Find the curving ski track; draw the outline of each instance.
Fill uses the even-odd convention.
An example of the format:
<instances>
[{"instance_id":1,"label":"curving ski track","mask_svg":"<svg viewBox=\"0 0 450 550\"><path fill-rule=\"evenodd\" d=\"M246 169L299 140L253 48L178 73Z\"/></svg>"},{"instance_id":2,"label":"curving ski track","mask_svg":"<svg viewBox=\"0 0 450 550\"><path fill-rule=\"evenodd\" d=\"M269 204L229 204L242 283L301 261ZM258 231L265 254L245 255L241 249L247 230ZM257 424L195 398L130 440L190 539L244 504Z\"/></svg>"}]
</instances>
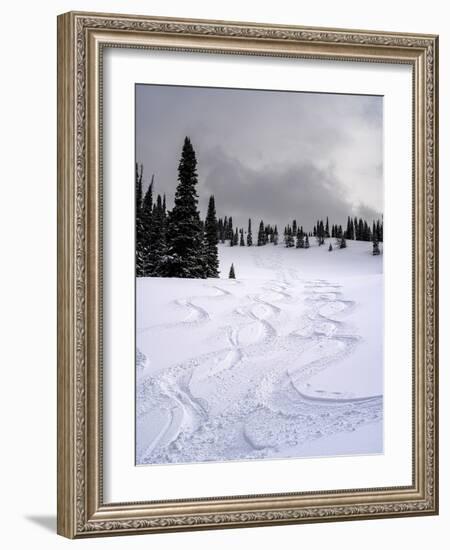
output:
<instances>
[{"instance_id":1,"label":"curving ski track","mask_svg":"<svg viewBox=\"0 0 450 550\"><path fill-rule=\"evenodd\" d=\"M175 302L185 312L182 321L164 326L169 330L180 324L210 323L216 300L229 300L232 323L222 325L225 336L223 348L174 365L155 376L145 377L139 369L137 380L137 423L143 429L156 418L160 419L152 427L150 441L140 445L138 429L137 463L176 463L253 458L302 456L302 447L310 441L342 432L352 432L365 425L382 421L383 399L381 395L353 396L335 391L326 391L316 387L311 382L314 376L325 369L332 369L335 364L352 353L363 342L347 320L357 304L345 298L345 288L325 279L302 280L297 270L277 270L277 278L266 282L258 292L235 296L240 281L207 280L208 295L192 296ZM291 318L294 311L296 325L287 334L283 329L285 316ZM139 365L146 361L140 354Z\"/></svg>"}]
</instances>

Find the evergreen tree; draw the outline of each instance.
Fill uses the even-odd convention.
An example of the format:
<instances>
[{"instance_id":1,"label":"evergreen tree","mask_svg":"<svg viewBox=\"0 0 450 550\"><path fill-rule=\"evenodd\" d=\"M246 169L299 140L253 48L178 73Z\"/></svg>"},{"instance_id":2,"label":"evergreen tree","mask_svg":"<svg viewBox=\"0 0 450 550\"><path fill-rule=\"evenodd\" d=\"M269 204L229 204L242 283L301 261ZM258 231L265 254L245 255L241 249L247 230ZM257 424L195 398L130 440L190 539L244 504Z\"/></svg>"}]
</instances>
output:
<instances>
[{"instance_id":1,"label":"evergreen tree","mask_svg":"<svg viewBox=\"0 0 450 550\"><path fill-rule=\"evenodd\" d=\"M325 238L325 233L323 221L321 219L319 227L320 234L320 238L321 237L323 241L324 236ZM321 244L323 244L322 242Z\"/></svg>"},{"instance_id":2,"label":"evergreen tree","mask_svg":"<svg viewBox=\"0 0 450 550\"><path fill-rule=\"evenodd\" d=\"M359 239L357 240L364 240L364 226L363 221L360 217L358 224L358 235Z\"/></svg>"},{"instance_id":3,"label":"evergreen tree","mask_svg":"<svg viewBox=\"0 0 450 550\"><path fill-rule=\"evenodd\" d=\"M170 213L167 233L168 243L168 258L166 264L166 275L170 277L195 278L204 278L206 273L203 252L203 241L202 226L198 209L198 197L196 189L197 181L197 160L190 138L186 136L178 169L178 184L176 189L173 209Z\"/></svg>"},{"instance_id":4,"label":"evergreen tree","mask_svg":"<svg viewBox=\"0 0 450 550\"><path fill-rule=\"evenodd\" d=\"M275 226L273 236L273 243L274 245L278 245L278 232L276 224Z\"/></svg>"},{"instance_id":5,"label":"evergreen tree","mask_svg":"<svg viewBox=\"0 0 450 550\"><path fill-rule=\"evenodd\" d=\"M135 250L136 256L135 260L136 276L139 277L144 276L144 263L145 259L144 238L144 234L142 220L142 192L143 166L141 165L139 170L138 164L136 162L135 173L135 200L136 240Z\"/></svg>"},{"instance_id":6,"label":"evergreen tree","mask_svg":"<svg viewBox=\"0 0 450 550\"><path fill-rule=\"evenodd\" d=\"M263 246L265 243L265 239L264 224L262 220L261 220L259 228L258 235L257 246Z\"/></svg>"},{"instance_id":7,"label":"evergreen tree","mask_svg":"<svg viewBox=\"0 0 450 550\"><path fill-rule=\"evenodd\" d=\"M228 227L226 239L230 240L230 244L232 247L234 243L231 243L231 242L234 238L233 221L231 215L228 220Z\"/></svg>"},{"instance_id":8,"label":"evergreen tree","mask_svg":"<svg viewBox=\"0 0 450 550\"><path fill-rule=\"evenodd\" d=\"M307 249L310 247L308 235L306 235L305 239L304 248Z\"/></svg>"},{"instance_id":9,"label":"evergreen tree","mask_svg":"<svg viewBox=\"0 0 450 550\"><path fill-rule=\"evenodd\" d=\"M332 245L330 242L328 249L328 251L332 251L333 249Z\"/></svg>"},{"instance_id":10,"label":"evergreen tree","mask_svg":"<svg viewBox=\"0 0 450 550\"><path fill-rule=\"evenodd\" d=\"M370 229L366 221L364 221L363 226L363 238L362 240L366 241L370 241Z\"/></svg>"},{"instance_id":11,"label":"evergreen tree","mask_svg":"<svg viewBox=\"0 0 450 550\"><path fill-rule=\"evenodd\" d=\"M341 237L340 245L340 249L346 248L346 241L344 236Z\"/></svg>"},{"instance_id":12,"label":"evergreen tree","mask_svg":"<svg viewBox=\"0 0 450 550\"><path fill-rule=\"evenodd\" d=\"M218 223L216 217L215 200L213 195L211 195L209 200L207 214L204 226L205 243L206 277L218 277L219 274L218 269L219 265L218 256Z\"/></svg>"},{"instance_id":13,"label":"evergreen tree","mask_svg":"<svg viewBox=\"0 0 450 550\"><path fill-rule=\"evenodd\" d=\"M141 208L142 208L143 190L142 185L143 187L143 166L141 163L140 168L136 162L135 168L136 172L135 173L135 181L136 185L135 194L136 207L135 205L136 214L140 214Z\"/></svg>"},{"instance_id":14,"label":"evergreen tree","mask_svg":"<svg viewBox=\"0 0 450 550\"><path fill-rule=\"evenodd\" d=\"M165 212L161 195L158 194L156 203L152 210L152 220L149 233L151 246L149 256L149 260L147 268L147 276L159 276L164 274L165 267L165 263L167 259L166 226Z\"/></svg>"},{"instance_id":15,"label":"evergreen tree","mask_svg":"<svg viewBox=\"0 0 450 550\"><path fill-rule=\"evenodd\" d=\"M302 227L297 230L296 241L296 248L304 248L304 236L303 229Z\"/></svg>"},{"instance_id":16,"label":"evergreen tree","mask_svg":"<svg viewBox=\"0 0 450 550\"><path fill-rule=\"evenodd\" d=\"M374 232L375 235L376 233L377 240L380 242L382 242L383 238L382 229L382 225L378 219L376 225Z\"/></svg>"},{"instance_id":17,"label":"evergreen tree","mask_svg":"<svg viewBox=\"0 0 450 550\"><path fill-rule=\"evenodd\" d=\"M292 227L292 231L293 235L297 235L297 223L295 219L293 221Z\"/></svg>"},{"instance_id":18,"label":"evergreen tree","mask_svg":"<svg viewBox=\"0 0 450 550\"><path fill-rule=\"evenodd\" d=\"M143 259L142 272L143 276L148 277L153 275L154 265L154 255L152 251L153 247L152 237L151 233L152 229L153 194L154 179L154 175L152 175L152 179L142 202L141 215L141 224L142 238L141 236L143 255Z\"/></svg>"},{"instance_id":19,"label":"evergreen tree","mask_svg":"<svg viewBox=\"0 0 450 550\"><path fill-rule=\"evenodd\" d=\"M245 246L244 235L244 231L242 227L240 230L240 246Z\"/></svg>"},{"instance_id":20,"label":"evergreen tree","mask_svg":"<svg viewBox=\"0 0 450 550\"><path fill-rule=\"evenodd\" d=\"M252 232L251 223L251 219L249 219L248 222L247 243L247 246L252 246L253 243L252 238Z\"/></svg>"},{"instance_id":21,"label":"evergreen tree","mask_svg":"<svg viewBox=\"0 0 450 550\"><path fill-rule=\"evenodd\" d=\"M317 223L317 225L316 234L319 246L320 246L325 243L324 242L325 230L324 225L322 220L318 220Z\"/></svg>"},{"instance_id":22,"label":"evergreen tree","mask_svg":"<svg viewBox=\"0 0 450 550\"><path fill-rule=\"evenodd\" d=\"M375 239L373 239L373 255L380 255L380 251L378 241Z\"/></svg>"},{"instance_id":23,"label":"evergreen tree","mask_svg":"<svg viewBox=\"0 0 450 550\"><path fill-rule=\"evenodd\" d=\"M329 222L328 217L327 215L326 222L325 231L325 235L327 238L330 237L329 228Z\"/></svg>"},{"instance_id":24,"label":"evergreen tree","mask_svg":"<svg viewBox=\"0 0 450 550\"><path fill-rule=\"evenodd\" d=\"M292 230L293 229L289 226L288 225L285 243L285 246L288 248L294 247L294 236Z\"/></svg>"},{"instance_id":25,"label":"evergreen tree","mask_svg":"<svg viewBox=\"0 0 450 550\"><path fill-rule=\"evenodd\" d=\"M234 266L232 262L229 273L229 277L230 279L234 279L236 278L235 273Z\"/></svg>"},{"instance_id":26,"label":"evergreen tree","mask_svg":"<svg viewBox=\"0 0 450 550\"><path fill-rule=\"evenodd\" d=\"M236 226L235 232L233 238L233 246L237 246L239 242L238 228Z\"/></svg>"}]
</instances>

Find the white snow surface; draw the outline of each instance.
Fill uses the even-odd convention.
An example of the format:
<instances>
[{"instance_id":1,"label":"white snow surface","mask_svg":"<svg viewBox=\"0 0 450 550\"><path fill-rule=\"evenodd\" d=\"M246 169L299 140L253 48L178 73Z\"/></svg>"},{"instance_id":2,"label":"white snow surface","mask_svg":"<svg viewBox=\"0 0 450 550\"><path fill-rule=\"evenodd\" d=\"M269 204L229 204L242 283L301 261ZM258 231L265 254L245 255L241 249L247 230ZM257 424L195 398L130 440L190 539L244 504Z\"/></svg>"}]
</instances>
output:
<instances>
[{"instance_id":1,"label":"white snow surface","mask_svg":"<svg viewBox=\"0 0 450 550\"><path fill-rule=\"evenodd\" d=\"M310 249L287 249L283 246L239 247L219 246L221 277L213 279L138 278L136 284L137 338L136 384L136 464L156 464L382 453L383 446L383 257L371 255L371 243L347 241L347 248L328 251L329 239L321 248L312 242ZM235 266L236 280L227 278L231 263Z\"/></svg>"}]
</instances>

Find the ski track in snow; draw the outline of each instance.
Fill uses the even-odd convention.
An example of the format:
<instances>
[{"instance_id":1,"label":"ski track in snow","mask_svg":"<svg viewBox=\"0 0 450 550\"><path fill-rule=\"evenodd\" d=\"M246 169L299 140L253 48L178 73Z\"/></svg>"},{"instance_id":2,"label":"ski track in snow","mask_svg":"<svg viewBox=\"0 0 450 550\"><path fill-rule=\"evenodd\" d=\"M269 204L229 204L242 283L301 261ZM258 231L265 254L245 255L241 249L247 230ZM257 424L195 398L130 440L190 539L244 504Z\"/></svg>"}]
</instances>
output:
<instances>
[{"instance_id":1,"label":"ski track in snow","mask_svg":"<svg viewBox=\"0 0 450 550\"><path fill-rule=\"evenodd\" d=\"M210 280L204 283L209 292L203 296L192 296L174 301L186 314L180 322L152 326L169 330L181 324L209 323L212 319L215 300L229 300L232 324L224 324L225 348L174 365L151 377L142 375L142 366L137 369L137 422L151 422L151 411L157 408L164 419L151 429L153 436L148 445L140 446L138 430L137 459L138 464L200 462L204 461L302 456L302 444L341 432L351 432L366 424L382 421L383 400L381 395L355 396L335 391L326 391L314 385L313 377L351 354L362 341L347 319L357 305L346 297L341 286L325 279L304 280L296 269L285 269L259 255L255 261L263 267L274 269L277 278L263 283L260 291L236 297L240 281ZM294 314L296 325L286 334L283 321L288 309L290 317ZM140 354L138 366L147 359Z\"/></svg>"}]
</instances>

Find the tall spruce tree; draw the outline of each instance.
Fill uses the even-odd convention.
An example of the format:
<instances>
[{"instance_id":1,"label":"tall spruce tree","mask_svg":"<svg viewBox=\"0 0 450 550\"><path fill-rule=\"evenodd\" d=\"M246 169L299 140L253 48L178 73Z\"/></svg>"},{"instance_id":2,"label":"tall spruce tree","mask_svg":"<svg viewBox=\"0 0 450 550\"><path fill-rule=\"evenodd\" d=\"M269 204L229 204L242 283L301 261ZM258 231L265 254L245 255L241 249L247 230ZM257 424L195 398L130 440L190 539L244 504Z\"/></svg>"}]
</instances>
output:
<instances>
[{"instance_id":1,"label":"tall spruce tree","mask_svg":"<svg viewBox=\"0 0 450 550\"><path fill-rule=\"evenodd\" d=\"M152 210L152 219L149 233L151 246L149 255L149 259L147 272L148 272L147 276L162 276L165 272L165 266L167 259L166 226L166 216L161 195L158 194L156 202Z\"/></svg>"},{"instance_id":2,"label":"tall spruce tree","mask_svg":"<svg viewBox=\"0 0 450 550\"><path fill-rule=\"evenodd\" d=\"M229 277L230 279L234 279L236 278L235 273L234 266L232 262L229 273Z\"/></svg>"},{"instance_id":3,"label":"tall spruce tree","mask_svg":"<svg viewBox=\"0 0 450 550\"><path fill-rule=\"evenodd\" d=\"M305 239L304 248L307 249L310 247L308 235L306 235Z\"/></svg>"},{"instance_id":4,"label":"tall spruce tree","mask_svg":"<svg viewBox=\"0 0 450 550\"><path fill-rule=\"evenodd\" d=\"M247 243L247 246L252 246L253 243L252 236L251 219L249 219L248 222Z\"/></svg>"},{"instance_id":5,"label":"tall spruce tree","mask_svg":"<svg viewBox=\"0 0 450 550\"><path fill-rule=\"evenodd\" d=\"M174 205L169 217L167 234L168 246L168 258L166 264L166 274L170 277L193 278L205 278L206 272L203 251L203 241L202 226L198 209L198 197L196 189L197 181L197 161L194 149L188 136L184 142L178 169L178 183L175 194Z\"/></svg>"},{"instance_id":6,"label":"tall spruce tree","mask_svg":"<svg viewBox=\"0 0 450 550\"><path fill-rule=\"evenodd\" d=\"M204 246L205 250L205 262L206 276L213 278L218 277L219 274L218 269L219 265L218 256L218 225L216 216L215 201L214 197L212 194L209 200L207 214L204 226L205 242Z\"/></svg>"},{"instance_id":7,"label":"tall spruce tree","mask_svg":"<svg viewBox=\"0 0 450 550\"><path fill-rule=\"evenodd\" d=\"M257 246L263 246L265 243L265 239L264 224L262 220L261 220L258 233Z\"/></svg>"},{"instance_id":8,"label":"tall spruce tree","mask_svg":"<svg viewBox=\"0 0 450 550\"><path fill-rule=\"evenodd\" d=\"M245 246L244 235L244 231L242 227L240 230L240 240L239 245L241 246Z\"/></svg>"},{"instance_id":9,"label":"tall spruce tree","mask_svg":"<svg viewBox=\"0 0 450 550\"><path fill-rule=\"evenodd\" d=\"M154 175L152 175L151 181L143 199L141 213L142 240L143 258L143 276L148 277L153 275L154 264L153 260L151 231L152 227L153 197Z\"/></svg>"},{"instance_id":10,"label":"tall spruce tree","mask_svg":"<svg viewBox=\"0 0 450 550\"><path fill-rule=\"evenodd\" d=\"M135 261L136 277L144 276L144 269L145 253L143 240L144 236L142 221L142 197L143 191L142 187L143 181L143 165L139 166L136 162L135 173L135 199L136 241L135 249L136 257Z\"/></svg>"},{"instance_id":11,"label":"tall spruce tree","mask_svg":"<svg viewBox=\"0 0 450 550\"><path fill-rule=\"evenodd\" d=\"M232 241L234 237L233 225L233 221L231 216L230 215L228 222L228 227L227 232L226 239L230 239L228 240ZM231 247L234 244L230 242Z\"/></svg>"},{"instance_id":12,"label":"tall spruce tree","mask_svg":"<svg viewBox=\"0 0 450 550\"><path fill-rule=\"evenodd\" d=\"M140 213L142 205L143 193L143 166L141 163L140 167L136 162L135 171L136 169L135 176L135 181L136 187L135 192L136 210L136 214Z\"/></svg>"}]
</instances>

